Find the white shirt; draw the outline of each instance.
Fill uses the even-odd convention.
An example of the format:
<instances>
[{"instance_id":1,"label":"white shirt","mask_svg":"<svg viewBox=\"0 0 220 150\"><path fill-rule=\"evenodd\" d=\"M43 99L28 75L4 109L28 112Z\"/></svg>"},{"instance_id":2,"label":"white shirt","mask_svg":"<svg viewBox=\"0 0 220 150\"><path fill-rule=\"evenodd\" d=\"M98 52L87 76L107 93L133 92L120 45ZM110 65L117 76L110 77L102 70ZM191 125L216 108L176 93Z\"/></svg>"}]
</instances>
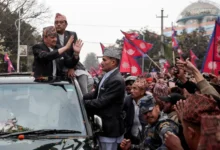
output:
<instances>
[{"instance_id":1,"label":"white shirt","mask_svg":"<svg viewBox=\"0 0 220 150\"><path fill-rule=\"evenodd\" d=\"M139 133L139 131L143 130L142 129L142 127L139 119L139 115L140 109L139 110L140 99L137 104L135 101L136 100L133 100L134 108L134 116L133 125L131 129L131 132L133 136L137 137Z\"/></svg>"},{"instance_id":2,"label":"white shirt","mask_svg":"<svg viewBox=\"0 0 220 150\"><path fill-rule=\"evenodd\" d=\"M99 85L98 94L99 96L100 89L106 78L108 78L117 68L114 69L106 73L105 74L102 79ZM98 97L98 96L97 95L97 97Z\"/></svg>"},{"instance_id":3,"label":"white shirt","mask_svg":"<svg viewBox=\"0 0 220 150\"><path fill-rule=\"evenodd\" d=\"M59 39L61 46L64 46L64 34L60 35L62 34L58 34Z\"/></svg>"},{"instance_id":4,"label":"white shirt","mask_svg":"<svg viewBox=\"0 0 220 150\"><path fill-rule=\"evenodd\" d=\"M56 76L57 69L56 65L56 61L55 60L51 61L53 62L53 71L52 75L55 76ZM49 48L52 53L53 49L49 47Z\"/></svg>"}]
</instances>

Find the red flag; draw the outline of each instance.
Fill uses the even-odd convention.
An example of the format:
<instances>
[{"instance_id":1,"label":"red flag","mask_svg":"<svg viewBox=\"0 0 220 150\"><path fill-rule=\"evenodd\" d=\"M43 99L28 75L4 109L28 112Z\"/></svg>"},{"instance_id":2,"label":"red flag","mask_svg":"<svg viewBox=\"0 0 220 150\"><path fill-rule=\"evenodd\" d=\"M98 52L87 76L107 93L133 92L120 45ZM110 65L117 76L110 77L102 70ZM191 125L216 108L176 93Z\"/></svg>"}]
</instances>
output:
<instances>
[{"instance_id":1,"label":"red flag","mask_svg":"<svg viewBox=\"0 0 220 150\"><path fill-rule=\"evenodd\" d=\"M91 77L95 77L97 74L96 70L92 67L90 69L90 74L93 76Z\"/></svg>"},{"instance_id":2,"label":"red flag","mask_svg":"<svg viewBox=\"0 0 220 150\"><path fill-rule=\"evenodd\" d=\"M99 66L97 67L99 67L97 72L99 76L100 75L102 74L102 67L100 63Z\"/></svg>"},{"instance_id":3,"label":"red flag","mask_svg":"<svg viewBox=\"0 0 220 150\"><path fill-rule=\"evenodd\" d=\"M183 60L182 56L183 52L179 47L177 50L178 56L179 54L180 60L184 61Z\"/></svg>"},{"instance_id":4,"label":"red flag","mask_svg":"<svg viewBox=\"0 0 220 150\"><path fill-rule=\"evenodd\" d=\"M128 33L121 31L125 36L126 38L132 41L132 40L137 39L137 38L139 35L139 34L134 32L132 33Z\"/></svg>"},{"instance_id":5,"label":"red flag","mask_svg":"<svg viewBox=\"0 0 220 150\"><path fill-rule=\"evenodd\" d=\"M128 57L128 55L126 51L126 45L124 41L124 46L122 52L122 56L120 66L120 72L125 73L131 73L130 64Z\"/></svg>"},{"instance_id":6,"label":"red flag","mask_svg":"<svg viewBox=\"0 0 220 150\"><path fill-rule=\"evenodd\" d=\"M202 70L203 72L212 73L216 75L218 75L218 71L220 70L220 53L218 51L218 47L220 47L220 45L218 45L218 41L220 41L220 18L218 18L215 23L215 27L213 32L212 37L210 40L209 46L207 50L205 60L204 58Z\"/></svg>"},{"instance_id":7,"label":"red flag","mask_svg":"<svg viewBox=\"0 0 220 150\"><path fill-rule=\"evenodd\" d=\"M168 71L168 67L169 69L170 65L168 61L167 60L164 64L164 73L167 73Z\"/></svg>"},{"instance_id":8,"label":"red flag","mask_svg":"<svg viewBox=\"0 0 220 150\"><path fill-rule=\"evenodd\" d=\"M102 51L102 55L104 52L105 46L101 43L100 44Z\"/></svg>"},{"instance_id":9,"label":"red flag","mask_svg":"<svg viewBox=\"0 0 220 150\"><path fill-rule=\"evenodd\" d=\"M196 65L195 60L198 59L197 57L192 50L190 50L190 54L191 62L195 67Z\"/></svg>"},{"instance_id":10,"label":"red flag","mask_svg":"<svg viewBox=\"0 0 220 150\"><path fill-rule=\"evenodd\" d=\"M131 43L137 48L144 53L147 53L153 46L153 44L145 42L145 41L138 39L137 40L138 34L136 33L128 33L121 31L125 36L126 39L130 40Z\"/></svg>"},{"instance_id":11,"label":"red flag","mask_svg":"<svg viewBox=\"0 0 220 150\"><path fill-rule=\"evenodd\" d=\"M124 42L124 48L122 48L126 50L125 51L128 55L134 57L141 56L144 54L140 51L138 51L138 49L132 45L129 41L125 39Z\"/></svg>"},{"instance_id":12,"label":"red flag","mask_svg":"<svg viewBox=\"0 0 220 150\"><path fill-rule=\"evenodd\" d=\"M178 47L178 42L176 37L177 33L177 32L172 26L172 32L173 30L172 37L172 47L175 49L179 48Z\"/></svg>"},{"instance_id":13,"label":"red flag","mask_svg":"<svg viewBox=\"0 0 220 150\"><path fill-rule=\"evenodd\" d=\"M140 66L139 65L133 57L127 57L129 58L130 66L131 66L130 71L131 69L130 73L132 76L136 76L141 75L142 72Z\"/></svg>"},{"instance_id":14,"label":"red flag","mask_svg":"<svg viewBox=\"0 0 220 150\"><path fill-rule=\"evenodd\" d=\"M136 76L141 74L141 69L139 65L134 58L134 57L139 55L140 57L141 53L140 53L126 40L124 40L124 45L122 53L122 57L120 67L120 72L125 72L129 73L133 76Z\"/></svg>"},{"instance_id":15,"label":"red flag","mask_svg":"<svg viewBox=\"0 0 220 150\"><path fill-rule=\"evenodd\" d=\"M148 43L144 41L139 39L136 39L131 42L140 50L144 53L146 53L154 46L150 43Z\"/></svg>"},{"instance_id":16,"label":"red flag","mask_svg":"<svg viewBox=\"0 0 220 150\"><path fill-rule=\"evenodd\" d=\"M14 72L14 68L9 58L8 63L8 72L11 73L12 69Z\"/></svg>"},{"instance_id":17,"label":"red flag","mask_svg":"<svg viewBox=\"0 0 220 150\"><path fill-rule=\"evenodd\" d=\"M7 53L6 53L4 57L4 61L6 62L10 60Z\"/></svg>"}]
</instances>

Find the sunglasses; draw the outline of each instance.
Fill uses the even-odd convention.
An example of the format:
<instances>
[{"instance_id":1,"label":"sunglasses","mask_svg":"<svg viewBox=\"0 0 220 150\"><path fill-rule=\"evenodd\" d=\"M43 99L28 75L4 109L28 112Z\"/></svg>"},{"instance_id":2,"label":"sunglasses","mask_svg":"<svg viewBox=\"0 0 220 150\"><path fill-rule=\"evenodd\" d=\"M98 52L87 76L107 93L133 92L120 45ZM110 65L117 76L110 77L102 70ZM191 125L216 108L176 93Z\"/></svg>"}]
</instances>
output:
<instances>
[{"instance_id":1,"label":"sunglasses","mask_svg":"<svg viewBox=\"0 0 220 150\"><path fill-rule=\"evenodd\" d=\"M58 23L62 24L66 22L65 21L55 21L55 24L60 24Z\"/></svg>"}]
</instances>

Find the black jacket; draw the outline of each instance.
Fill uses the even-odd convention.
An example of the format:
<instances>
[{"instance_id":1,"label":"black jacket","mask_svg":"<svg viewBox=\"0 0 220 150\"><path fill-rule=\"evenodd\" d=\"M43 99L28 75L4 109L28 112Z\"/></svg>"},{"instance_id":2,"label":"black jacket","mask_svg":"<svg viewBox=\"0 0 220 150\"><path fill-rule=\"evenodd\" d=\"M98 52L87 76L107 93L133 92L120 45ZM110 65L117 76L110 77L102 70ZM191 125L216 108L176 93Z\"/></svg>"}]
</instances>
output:
<instances>
[{"instance_id":1,"label":"black jacket","mask_svg":"<svg viewBox=\"0 0 220 150\"><path fill-rule=\"evenodd\" d=\"M73 43L77 43L76 42L78 38L76 32L71 31L67 31L67 29L64 33L64 46L65 46L69 39L72 34L74 36L74 40ZM80 61L75 65L74 69L77 70L75 69L85 70L85 68L81 62ZM72 45L71 47L67 52L67 53L71 58L73 56L74 52L73 47L72 49ZM61 46L58 34L57 36L57 45L60 46Z\"/></svg>"},{"instance_id":2,"label":"black jacket","mask_svg":"<svg viewBox=\"0 0 220 150\"><path fill-rule=\"evenodd\" d=\"M65 51L64 53L60 55L58 52L58 48L60 47L55 47L53 51L51 52L49 48L43 43L39 44L37 44L32 47L33 52L34 56L34 60L33 67L34 75L35 77L44 76L52 76L53 70L53 60L56 60L57 72L57 74L55 75L60 76L62 73L62 69L64 66L68 68L72 68L78 63L79 59L74 58L76 57L70 57Z\"/></svg>"},{"instance_id":3,"label":"black jacket","mask_svg":"<svg viewBox=\"0 0 220 150\"><path fill-rule=\"evenodd\" d=\"M135 114L133 101L132 97L129 95L127 96L126 97L124 102L123 111L124 111L126 115L125 120L125 125L126 131L124 136L126 139L130 139L132 144L140 144L141 141L140 138L136 137L133 136L131 132L133 126L134 116ZM142 126L142 130L141 133L143 134L144 129L146 125L146 121L144 120L143 115L142 116L140 111L139 114L139 119ZM151 95L145 95L144 97L139 100L139 101L143 99L147 100L153 98Z\"/></svg>"},{"instance_id":4,"label":"black jacket","mask_svg":"<svg viewBox=\"0 0 220 150\"><path fill-rule=\"evenodd\" d=\"M95 114L101 117L103 122L103 130L104 132L100 135L107 137L117 137L121 136L124 132L124 127L123 114L122 110L125 92L125 85L124 80L120 73L118 69L115 71L107 78L105 80L100 88L99 96L98 97L99 84L97 87L95 91L91 93L85 94L83 97L87 111L90 115Z\"/></svg>"}]
</instances>

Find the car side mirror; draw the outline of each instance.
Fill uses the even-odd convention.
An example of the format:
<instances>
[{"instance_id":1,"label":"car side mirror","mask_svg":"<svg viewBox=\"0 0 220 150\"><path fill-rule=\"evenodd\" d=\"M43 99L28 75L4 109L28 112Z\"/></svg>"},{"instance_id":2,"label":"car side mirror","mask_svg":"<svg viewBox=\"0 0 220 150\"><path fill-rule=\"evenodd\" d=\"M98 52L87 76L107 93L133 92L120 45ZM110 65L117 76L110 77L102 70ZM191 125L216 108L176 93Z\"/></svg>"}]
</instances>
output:
<instances>
[{"instance_id":1,"label":"car side mirror","mask_svg":"<svg viewBox=\"0 0 220 150\"><path fill-rule=\"evenodd\" d=\"M95 129L97 132L101 132L102 130L102 120L99 116L95 115L94 116L94 121Z\"/></svg>"}]
</instances>

